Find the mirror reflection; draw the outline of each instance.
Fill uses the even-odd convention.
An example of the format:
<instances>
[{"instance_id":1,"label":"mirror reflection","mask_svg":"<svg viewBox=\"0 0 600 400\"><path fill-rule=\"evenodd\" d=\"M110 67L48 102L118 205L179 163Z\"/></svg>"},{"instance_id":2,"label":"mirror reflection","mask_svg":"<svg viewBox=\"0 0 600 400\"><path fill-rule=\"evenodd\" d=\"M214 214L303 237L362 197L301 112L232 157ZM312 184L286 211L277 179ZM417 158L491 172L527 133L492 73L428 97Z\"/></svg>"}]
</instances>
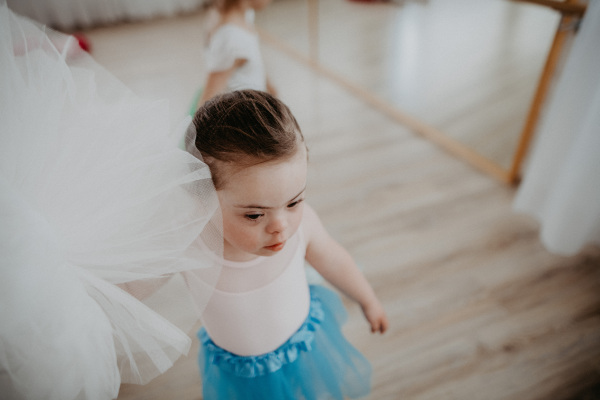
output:
<instances>
[{"instance_id":1,"label":"mirror reflection","mask_svg":"<svg viewBox=\"0 0 600 400\"><path fill-rule=\"evenodd\" d=\"M464 0L448 2L440 0L388 2L365 2L342 0L315 1L309 0L278 0L257 16L257 24L269 34L307 56L316 55L321 65L370 92L393 106L465 145L505 169L509 168L560 17L558 13L540 6L503 0ZM298 16L292 19L279 17L284 14Z\"/></svg>"}]
</instances>

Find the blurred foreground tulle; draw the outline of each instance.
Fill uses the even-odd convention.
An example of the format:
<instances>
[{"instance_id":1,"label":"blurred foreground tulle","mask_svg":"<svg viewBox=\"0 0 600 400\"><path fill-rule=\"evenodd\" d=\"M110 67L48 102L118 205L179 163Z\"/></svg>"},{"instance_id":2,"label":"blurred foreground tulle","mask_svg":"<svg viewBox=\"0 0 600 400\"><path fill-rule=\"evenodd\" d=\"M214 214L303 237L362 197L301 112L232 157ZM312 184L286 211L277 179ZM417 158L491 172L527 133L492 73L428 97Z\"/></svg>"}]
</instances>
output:
<instances>
[{"instance_id":1,"label":"blurred foreground tulle","mask_svg":"<svg viewBox=\"0 0 600 400\"><path fill-rule=\"evenodd\" d=\"M207 166L192 155L177 149L172 139L168 103L141 100L101 67L73 39L13 14L0 0L0 119L3 123L0 138L0 321L0 385L3 398L32 399L115 399L121 382L144 383L168 369L181 354L187 353L191 342L188 334L208 300L220 270L204 253L208 247L197 245L200 239L218 254L222 245L217 199ZM184 130L189 122L189 116L177 129Z\"/></svg>"}]
</instances>

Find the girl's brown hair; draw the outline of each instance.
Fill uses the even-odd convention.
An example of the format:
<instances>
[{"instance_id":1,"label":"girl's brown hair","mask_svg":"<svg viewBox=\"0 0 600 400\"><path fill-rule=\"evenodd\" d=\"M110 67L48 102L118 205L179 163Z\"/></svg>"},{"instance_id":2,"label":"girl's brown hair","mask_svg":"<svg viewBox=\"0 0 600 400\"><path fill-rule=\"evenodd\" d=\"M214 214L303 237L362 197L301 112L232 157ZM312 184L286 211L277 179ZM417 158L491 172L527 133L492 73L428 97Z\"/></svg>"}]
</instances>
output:
<instances>
[{"instance_id":1,"label":"girl's brown hair","mask_svg":"<svg viewBox=\"0 0 600 400\"><path fill-rule=\"evenodd\" d=\"M206 102L195 114L193 122L196 132L195 145L211 170L215 187L219 189L222 185L221 164L226 163L247 166L293 156L304 139L298 124L288 107L282 102L268 93L254 90L242 90L219 95Z\"/></svg>"},{"instance_id":2,"label":"girl's brown hair","mask_svg":"<svg viewBox=\"0 0 600 400\"><path fill-rule=\"evenodd\" d=\"M240 0L205 0L203 4L204 9L207 9L214 8L221 12L226 12L238 5L240 2Z\"/></svg>"},{"instance_id":3,"label":"girl's brown hair","mask_svg":"<svg viewBox=\"0 0 600 400\"><path fill-rule=\"evenodd\" d=\"M240 1L238 0L216 0L215 3L216 7L222 12L226 12L233 8L233 7L237 6Z\"/></svg>"}]
</instances>

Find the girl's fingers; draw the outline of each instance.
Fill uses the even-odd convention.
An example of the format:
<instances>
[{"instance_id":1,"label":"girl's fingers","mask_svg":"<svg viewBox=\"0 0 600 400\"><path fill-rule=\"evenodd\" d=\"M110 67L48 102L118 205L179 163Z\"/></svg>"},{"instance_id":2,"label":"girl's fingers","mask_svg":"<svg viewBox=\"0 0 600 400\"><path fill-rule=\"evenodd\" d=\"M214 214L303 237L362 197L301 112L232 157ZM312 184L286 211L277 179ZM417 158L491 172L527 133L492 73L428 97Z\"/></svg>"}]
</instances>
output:
<instances>
[{"instance_id":1,"label":"girl's fingers","mask_svg":"<svg viewBox=\"0 0 600 400\"><path fill-rule=\"evenodd\" d=\"M384 318L381 324L381 332L382 334L386 332L388 328L388 323L387 318Z\"/></svg>"},{"instance_id":2,"label":"girl's fingers","mask_svg":"<svg viewBox=\"0 0 600 400\"><path fill-rule=\"evenodd\" d=\"M388 322L386 318L384 317L378 319L371 324L371 332L373 333L380 332L382 335L387 330L388 326Z\"/></svg>"}]
</instances>

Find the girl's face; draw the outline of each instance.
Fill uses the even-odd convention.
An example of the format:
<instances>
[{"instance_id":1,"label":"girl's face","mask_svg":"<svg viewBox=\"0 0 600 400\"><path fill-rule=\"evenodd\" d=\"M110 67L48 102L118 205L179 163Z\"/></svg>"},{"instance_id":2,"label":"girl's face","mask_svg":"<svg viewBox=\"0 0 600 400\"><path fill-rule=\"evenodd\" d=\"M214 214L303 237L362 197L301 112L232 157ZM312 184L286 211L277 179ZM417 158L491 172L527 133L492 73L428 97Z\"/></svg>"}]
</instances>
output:
<instances>
[{"instance_id":1,"label":"girl's face","mask_svg":"<svg viewBox=\"0 0 600 400\"><path fill-rule=\"evenodd\" d=\"M224 244L224 257L232 261L248 261L259 256L271 256L283 249L287 241L297 230L302 219L304 194L307 176L307 154L303 145L291 158L263 163L244 168L226 167L223 171L223 187L217 191L223 216Z\"/></svg>"}]
</instances>

